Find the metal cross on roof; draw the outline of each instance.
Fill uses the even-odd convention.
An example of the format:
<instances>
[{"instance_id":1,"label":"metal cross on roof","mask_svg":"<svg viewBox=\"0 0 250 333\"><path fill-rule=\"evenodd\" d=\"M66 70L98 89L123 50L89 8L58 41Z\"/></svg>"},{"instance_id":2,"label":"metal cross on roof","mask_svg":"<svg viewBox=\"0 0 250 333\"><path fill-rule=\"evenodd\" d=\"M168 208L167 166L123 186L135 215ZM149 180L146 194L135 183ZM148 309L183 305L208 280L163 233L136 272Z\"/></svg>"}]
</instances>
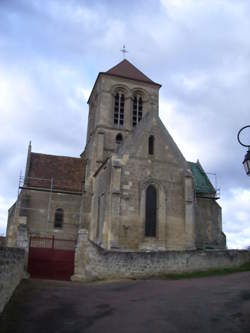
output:
<instances>
[{"instance_id":1,"label":"metal cross on roof","mask_svg":"<svg viewBox=\"0 0 250 333\"><path fill-rule=\"evenodd\" d=\"M123 59L125 59L126 52L127 54L128 52L125 47L125 45L122 46L124 47L120 50L123 54Z\"/></svg>"}]
</instances>

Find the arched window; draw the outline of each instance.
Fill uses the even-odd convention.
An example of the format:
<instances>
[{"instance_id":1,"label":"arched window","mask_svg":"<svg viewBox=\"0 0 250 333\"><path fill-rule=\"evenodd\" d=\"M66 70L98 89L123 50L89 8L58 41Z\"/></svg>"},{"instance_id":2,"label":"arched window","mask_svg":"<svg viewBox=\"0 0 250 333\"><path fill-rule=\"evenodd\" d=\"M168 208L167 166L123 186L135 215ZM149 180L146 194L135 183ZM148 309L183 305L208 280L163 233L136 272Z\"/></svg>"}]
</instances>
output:
<instances>
[{"instance_id":1,"label":"arched window","mask_svg":"<svg viewBox=\"0 0 250 333\"><path fill-rule=\"evenodd\" d=\"M62 228L63 226L64 212L62 208L58 208L55 210L54 221L54 228Z\"/></svg>"},{"instance_id":2,"label":"arched window","mask_svg":"<svg viewBox=\"0 0 250 333\"><path fill-rule=\"evenodd\" d=\"M124 94L120 92L117 92L115 95L114 112L114 125L123 126L124 122L124 105L125 101Z\"/></svg>"},{"instance_id":3,"label":"arched window","mask_svg":"<svg viewBox=\"0 0 250 333\"><path fill-rule=\"evenodd\" d=\"M146 191L146 212L145 231L145 236L150 237L155 237L156 235L157 212L157 193L156 189L153 185L149 185Z\"/></svg>"},{"instance_id":4,"label":"arched window","mask_svg":"<svg viewBox=\"0 0 250 333\"><path fill-rule=\"evenodd\" d=\"M122 134L120 133L118 133L116 137L116 142L117 144L121 144L123 140Z\"/></svg>"},{"instance_id":5,"label":"arched window","mask_svg":"<svg viewBox=\"0 0 250 333\"><path fill-rule=\"evenodd\" d=\"M149 135L148 144L148 154L153 155L154 153L154 137L152 134L150 137Z\"/></svg>"},{"instance_id":6,"label":"arched window","mask_svg":"<svg viewBox=\"0 0 250 333\"><path fill-rule=\"evenodd\" d=\"M135 95L133 98L133 127L135 127L140 120L141 122L142 117L143 105L142 97L139 95Z\"/></svg>"}]
</instances>

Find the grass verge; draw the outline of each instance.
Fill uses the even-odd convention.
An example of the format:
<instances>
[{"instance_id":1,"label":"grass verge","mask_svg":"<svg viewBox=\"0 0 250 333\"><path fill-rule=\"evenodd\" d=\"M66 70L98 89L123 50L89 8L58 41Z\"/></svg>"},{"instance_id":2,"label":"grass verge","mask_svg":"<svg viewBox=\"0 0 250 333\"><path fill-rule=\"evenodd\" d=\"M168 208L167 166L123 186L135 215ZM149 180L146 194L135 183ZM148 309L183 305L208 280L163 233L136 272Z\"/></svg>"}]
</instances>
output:
<instances>
[{"instance_id":1,"label":"grass verge","mask_svg":"<svg viewBox=\"0 0 250 333\"><path fill-rule=\"evenodd\" d=\"M190 278L198 278L214 276L218 276L230 274L239 272L243 272L250 271L250 262L235 268L226 268L216 269L212 269L205 271L183 272L185 273L172 273L161 277L161 278L166 279L170 279L174 280Z\"/></svg>"}]
</instances>

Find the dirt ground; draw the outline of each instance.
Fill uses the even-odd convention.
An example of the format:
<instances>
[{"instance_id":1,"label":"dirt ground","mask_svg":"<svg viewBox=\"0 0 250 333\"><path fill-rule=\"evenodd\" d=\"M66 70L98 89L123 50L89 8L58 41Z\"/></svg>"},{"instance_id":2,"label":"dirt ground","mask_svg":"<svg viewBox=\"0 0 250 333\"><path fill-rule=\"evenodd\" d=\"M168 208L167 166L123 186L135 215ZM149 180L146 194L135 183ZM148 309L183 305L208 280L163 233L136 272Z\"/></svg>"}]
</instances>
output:
<instances>
[{"instance_id":1,"label":"dirt ground","mask_svg":"<svg viewBox=\"0 0 250 333\"><path fill-rule=\"evenodd\" d=\"M89 284L43 280L25 280L20 284L11 300L0 318L0 333L6 333L53 333L103 332L101 333L117 332L121 333L126 332L153 332L157 333L194 332L224 333L233 332L250 332L250 272L245 272L225 276L194 279L174 280L161 280L102 282Z\"/></svg>"}]
</instances>

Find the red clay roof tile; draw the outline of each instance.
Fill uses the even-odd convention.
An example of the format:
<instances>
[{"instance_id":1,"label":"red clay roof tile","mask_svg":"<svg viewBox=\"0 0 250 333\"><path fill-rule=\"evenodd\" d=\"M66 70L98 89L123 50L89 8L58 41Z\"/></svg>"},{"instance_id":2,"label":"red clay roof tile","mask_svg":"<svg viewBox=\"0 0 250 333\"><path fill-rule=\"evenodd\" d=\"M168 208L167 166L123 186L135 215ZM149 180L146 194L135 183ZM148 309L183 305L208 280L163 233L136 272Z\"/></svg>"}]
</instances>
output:
<instances>
[{"instance_id":1,"label":"red clay roof tile","mask_svg":"<svg viewBox=\"0 0 250 333\"><path fill-rule=\"evenodd\" d=\"M115 66L105 72L99 72L94 85L90 94L88 101L89 104L97 82L101 74L102 75L110 75L118 77L125 78L129 79L143 82L158 86L160 89L161 85L153 81L149 78L132 64L127 60L125 59L119 63Z\"/></svg>"},{"instance_id":2,"label":"red clay roof tile","mask_svg":"<svg viewBox=\"0 0 250 333\"><path fill-rule=\"evenodd\" d=\"M82 162L81 158L68 157L64 156L59 156L36 153L31 153L30 165L29 169L27 185L31 187L35 187L50 188L51 184L51 178L53 178L53 189L68 191L72 191L79 192L82 190L83 168Z\"/></svg>"},{"instance_id":3,"label":"red clay roof tile","mask_svg":"<svg viewBox=\"0 0 250 333\"><path fill-rule=\"evenodd\" d=\"M125 59L119 63L118 64L107 71L104 73L108 74L121 77L127 78L139 81L146 82L159 85L146 76L146 75L139 70L131 63L127 60Z\"/></svg>"}]
</instances>

